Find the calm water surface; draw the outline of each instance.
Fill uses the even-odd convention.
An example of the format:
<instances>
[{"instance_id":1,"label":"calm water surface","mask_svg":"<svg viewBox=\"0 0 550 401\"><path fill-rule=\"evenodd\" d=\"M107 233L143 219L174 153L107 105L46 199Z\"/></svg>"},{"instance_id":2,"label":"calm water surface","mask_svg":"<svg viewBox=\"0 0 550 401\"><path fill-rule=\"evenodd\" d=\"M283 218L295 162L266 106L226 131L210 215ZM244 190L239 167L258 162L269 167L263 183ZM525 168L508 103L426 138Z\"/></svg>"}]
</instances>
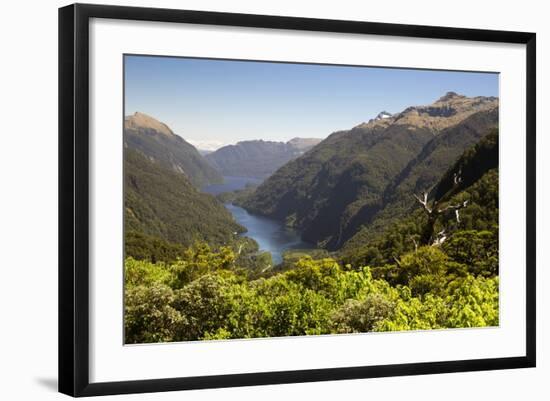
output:
<instances>
[{"instance_id":1,"label":"calm water surface","mask_svg":"<svg viewBox=\"0 0 550 401\"><path fill-rule=\"evenodd\" d=\"M263 180L262 179L246 177L224 176L224 182L221 184L216 184L208 185L202 188L202 191L213 195L217 195L222 193L227 192L243 189L248 185L252 185L256 186L260 184Z\"/></svg>"},{"instance_id":2,"label":"calm water surface","mask_svg":"<svg viewBox=\"0 0 550 401\"><path fill-rule=\"evenodd\" d=\"M236 221L248 230L243 235L254 239L259 245L261 251L266 251L271 252L273 263L278 264L282 262L282 256L285 251L291 249L311 249L315 248L312 244L302 241L298 231L287 227L279 221L269 218L252 214L240 207L229 203L224 205L232 214ZM209 193L214 195L245 188L247 184L258 185L263 181L259 179L244 177L237 177L225 176L223 184L210 185L202 188L203 192Z\"/></svg>"},{"instance_id":3,"label":"calm water surface","mask_svg":"<svg viewBox=\"0 0 550 401\"><path fill-rule=\"evenodd\" d=\"M271 252L273 263L278 264L282 262L282 256L285 251L291 249L313 249L314 247L310 244L301 240L299 232L286 226L280 222L266 217L251 214L245 209L229 203L224 205L232 214L237 222L246 228L247 232L242 235L252 238L259 244L260 250Z\"/></svg>"}]
</instances>

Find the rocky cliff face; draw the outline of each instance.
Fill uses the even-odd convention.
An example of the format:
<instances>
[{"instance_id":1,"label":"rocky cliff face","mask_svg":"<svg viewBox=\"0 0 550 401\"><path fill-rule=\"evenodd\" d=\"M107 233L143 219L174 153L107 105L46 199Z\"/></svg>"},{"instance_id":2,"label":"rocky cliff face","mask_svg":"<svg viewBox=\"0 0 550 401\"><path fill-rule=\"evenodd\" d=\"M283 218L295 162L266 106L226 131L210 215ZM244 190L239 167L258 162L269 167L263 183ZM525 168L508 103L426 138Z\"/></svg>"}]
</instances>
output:
<instances>
[{"instance_id":1,"label":"rocky cliff face","mask_svg":"<svg viewBox=\"0 0 550 401\"><path fill-rule=\"evenodd\" d=\"M407 108L401 112L393 115L386 112L380 113L376 118L359 126L367 128L377 125L386 127L393 124L404 125L411 125L421 128L427 128L436 132L456 124L473 114L482 111L492 110L498 107L499 100L495 97L468 97L452 92L448 92L430 105L412 106Z\"/></svg>"}]
</instances>

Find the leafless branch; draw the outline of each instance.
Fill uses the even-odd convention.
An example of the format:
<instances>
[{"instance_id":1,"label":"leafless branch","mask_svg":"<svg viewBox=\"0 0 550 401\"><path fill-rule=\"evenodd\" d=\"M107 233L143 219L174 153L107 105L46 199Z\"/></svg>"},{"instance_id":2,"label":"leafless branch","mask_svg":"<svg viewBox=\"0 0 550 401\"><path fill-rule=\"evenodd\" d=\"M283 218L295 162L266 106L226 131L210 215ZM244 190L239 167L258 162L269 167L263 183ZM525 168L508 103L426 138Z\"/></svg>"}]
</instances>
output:
<instances>
[{"instance_id":1,"label":"leafless branch","mask_svg":"<svg viewBox=\"0 0 550 401\"><path fill-rule=\"evenodd\" d=\"M460 215L459 210L466 207L468 204L468 200L457 204L447 204L446 206L439 208L439 203L442 199L432 201L430 206L428 198L428 191L424 191L420 196L413 194L414 198L422 205L427 214L427 221L424 228L421 233L419 241L421 245L428 245L437 246L442 244L448 237L444 230L436 234L434 231L436 223L440 216L448 212L454 212L457 223L460 223ZM454 189L455 191L462 181L462 170L460 166L458 171L453 176ZM447 196L448 198L454 192L452 191L448 191ZM415 250L417 247L417 243L413 240L415 244Z\"/></svg>"},{"instance_id":2,"label":"leafless branch","mask_svg":"<svg viewBox=\"0 0 550 401\"><path fill-rule=\"evenodd\" d=\"M438 213L441 214L449 210L458 210L463 208L467 206L468 202L468 200L465 200L465 201L459 204L453 205L448 205L444 208L440 209L438 209Z\"/></svg>"},{"instance_id":3,"label":"leafless branch","mask_svg":"<svg viewBox=\"0 0 550 401\"><path fill-rule=\"evenodd\" d=\"M432 212L432 210L428 205L428 194L427 192L423 192L422 194L422 198L421 198L415 194L413 194L413 195L418 202L423 205L424 209L430 213Z\"/></svg>"},{"instance_id":4,"label":"leafless branch","mask_svg":"<svg viewBox=\"0 0 550 401\"><path fill-rule=\"evenodd\" d=\"M462 175L461 167L457 173L454 173L454 185L457 186L460 182L461 184L462 180L461 173Z\"/></svg>"},{"instance_id":5,"label":"leafless branch","mask_svg":"<svg viewBox=\"0 0 550 401\"><path fill-rule=\"evenodd\" d=\"M415 248L415 252L417 252L418 248L418 244L414 237L411 237L411 239L413 243Z\"/></svg>"},{"instance_id":6,"label":"leafless branch","mask_svg":"<svg viewBox=\"0 0 550 401\"><path fill-rule=\"evenodd\" d=\"M399 267L401 267L401 263L398 259L398 258L394 256L392 257L393 259Z\"/></svg>"},{"instance_id":7,"label":"leafless branch","mask_svg":"<svg viewBox=\"0 0 550 401\"><path fill-rule=\"evenodd\" d=\"M445 228L438 233L437 234L432 244L432 246L438 246L442 244L447 238L447 236L445 232Z\"/></svg>"}]
</instances>

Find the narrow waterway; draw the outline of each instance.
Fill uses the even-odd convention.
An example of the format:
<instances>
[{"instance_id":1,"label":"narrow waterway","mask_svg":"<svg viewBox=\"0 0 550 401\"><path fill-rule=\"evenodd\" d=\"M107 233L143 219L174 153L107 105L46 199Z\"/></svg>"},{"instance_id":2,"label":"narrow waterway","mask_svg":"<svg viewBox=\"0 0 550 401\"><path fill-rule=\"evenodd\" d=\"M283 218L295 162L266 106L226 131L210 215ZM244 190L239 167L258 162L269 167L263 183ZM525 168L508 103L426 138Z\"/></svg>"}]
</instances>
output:
<instances>
[{"instance_id":1,"label":"narrow waterway","mask_svg":"<svg viewBox=\"0 0 550 401\"><path fill-rule=\"evenodd\" d=\"M299 232L287 227L279 221L265 217L252 214L243 208L232 204L225 204L226 208L231 212L236 221L247 229L247 232L242 235L252 238L258 243L260 250L271 252L273 263L278 264L282 262L283 253L288 250L293 249L313 249L312 245L301 240Z\"/></svg>"},{"instance_id":2,"label":"narrow waterway","mask_svg":"<svg viewBox=\"0 0 550 401\"><path fill-rule=\"evenodd\" d=\"M298 231L285 226L282 222L262 216L252 214L243 208L229 203L224 205L230 211L237 222L248 230L243 235L254 239L258 244L261 251L267 251L271 253L274 265L282 262L284 252L291 249L311 249L315 248L312 244L302 241ZM224 177L224 183L212 185L203 188L203 191L215 195L244 188L247 184L258 185L262 180L244 177Z\"/></svg>"}]
</instances>

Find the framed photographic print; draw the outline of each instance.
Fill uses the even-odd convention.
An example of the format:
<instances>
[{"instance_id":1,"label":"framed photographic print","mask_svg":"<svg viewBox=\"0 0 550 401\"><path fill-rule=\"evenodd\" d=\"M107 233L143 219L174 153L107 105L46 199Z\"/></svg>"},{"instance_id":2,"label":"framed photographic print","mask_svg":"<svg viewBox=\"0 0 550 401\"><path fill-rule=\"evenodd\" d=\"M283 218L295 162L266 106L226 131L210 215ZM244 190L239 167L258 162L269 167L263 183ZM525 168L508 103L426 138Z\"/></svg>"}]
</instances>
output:
<instances>
[{"instance_id":1,"label":"framed photographic print","mask_svg":"<svg viewBox=\"0 0 550 401\"><path fill-rule=\"evenodd\" d=\"M74 396L84 396L530 367L535 366L535 33L530 33L224 13L77 4L59 9L59 391Z\"/></svg>"}]
</instances>

